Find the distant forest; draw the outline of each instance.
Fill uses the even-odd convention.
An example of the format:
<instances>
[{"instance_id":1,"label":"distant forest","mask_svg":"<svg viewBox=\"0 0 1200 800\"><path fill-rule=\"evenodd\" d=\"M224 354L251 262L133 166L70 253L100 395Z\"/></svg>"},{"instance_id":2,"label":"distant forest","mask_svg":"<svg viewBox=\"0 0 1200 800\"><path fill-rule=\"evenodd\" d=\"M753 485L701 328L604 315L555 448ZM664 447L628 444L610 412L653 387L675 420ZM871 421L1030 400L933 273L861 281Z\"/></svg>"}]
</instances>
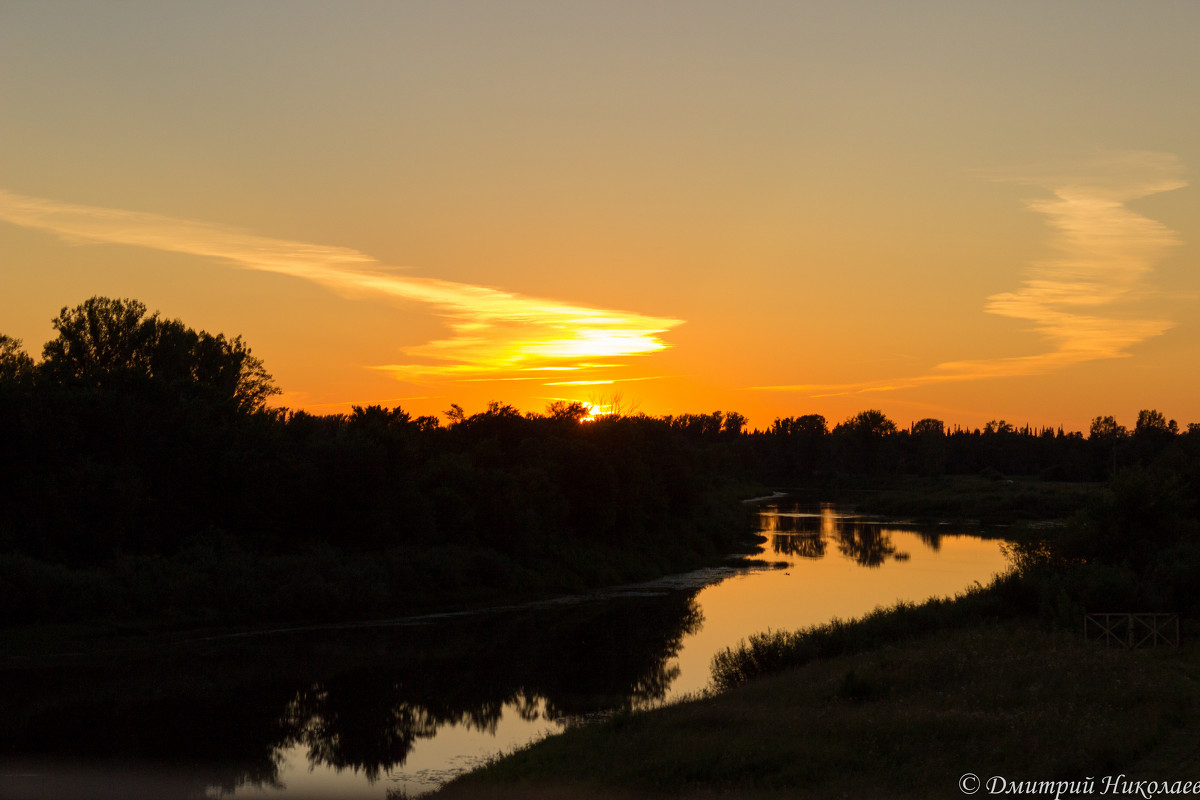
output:
<instances>
[{"instance_id":1,"label":"distant forest","mask_svg":"<svg viewBox=\"0 0 1200 800\"><path fill-rule=\"evenodd\" d=\"M711 561L737 547L751 531L748 511L736 500L758 490L883 475L1019 476L1049 481L1099 481L1122 469L1172 459L1191 465L1200 426L1191 422L1184 430L1156 410L1141 411L1131 431L1109 416L1095 418L1087 434L991 422L976 430L950 429L934 418L899 427L878 410L867 410L832 426L818 414L776 419L769 429L748 431L746 418L736 412L663 416L628 414L589 418L584 404L557 402L534 414L497 402L470 416L453 405L442 419L379 406L355 406L349 414L324 415L267 407L276 390L272 377L241 339L194 330L132 301L94 297L54 318L55 335L36 362L15 339L0 335L0 616L9 623L146 616L208 621L393 613L642 578Z\"/></svg>"}]
</instances>

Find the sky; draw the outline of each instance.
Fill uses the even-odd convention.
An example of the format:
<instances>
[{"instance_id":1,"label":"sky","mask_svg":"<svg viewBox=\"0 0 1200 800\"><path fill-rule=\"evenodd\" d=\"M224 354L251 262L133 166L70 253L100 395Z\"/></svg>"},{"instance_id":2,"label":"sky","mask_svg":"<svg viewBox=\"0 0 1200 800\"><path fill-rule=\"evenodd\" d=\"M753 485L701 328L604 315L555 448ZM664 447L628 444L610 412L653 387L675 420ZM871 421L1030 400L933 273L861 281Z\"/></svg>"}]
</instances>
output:
<instances>
[{"instance_id":1,"label":"sky","mask_svg":"<svg viewBox=\"0 0 1200 800\"><path fill-rule=\"evenodd\" d=\"M503 2L72 2L0 0L0 329L38 358L58 312L95 295L133 298L194 328L242 336L282 388L277 404L318 413L344 413L354 405L399 405L414 414L441 414L454 402L472 414L495 400L537 413L557 399L656 415L738 410L760 428L780 417L822 413L832 424L872 407L903 425L928 416L972 428L991 420L1082 430L1104 414L1132 427L1139 409L1154 408L1182 424L1200 420L1200 200L1195 181L1200 158L1200 3L1080 2Z\"/></svg>"}]
</instances>

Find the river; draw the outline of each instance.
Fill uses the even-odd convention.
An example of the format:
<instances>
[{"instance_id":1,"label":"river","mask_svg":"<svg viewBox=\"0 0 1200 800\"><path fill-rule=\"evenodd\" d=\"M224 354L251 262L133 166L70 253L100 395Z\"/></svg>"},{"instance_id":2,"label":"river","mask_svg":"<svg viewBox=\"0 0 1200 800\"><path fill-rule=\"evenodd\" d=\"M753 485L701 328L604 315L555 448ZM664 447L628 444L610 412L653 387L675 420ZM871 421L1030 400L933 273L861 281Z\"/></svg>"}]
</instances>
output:
<instances>
[{"instance_id":1,"label":"river","mask_svg":"<svg viewBox=\"0 0 1200 800\"><path fill-rule=\"evenodd\" d=\"M488 611L175 642L169 646L9 672L7 708L16 708L0 730L0 798L196 798L386 798L419 794L495 755L618 707L647 708L706 690L712 654L762 630L792 629L860 615L882 605L954 594L977 582L984 583L1007 566L998 539L950 526L927 527L857 516L836 508L775 500L761 504L762 547L752 568L717 568L592 594Z\"/></svg>"}]
</instances>

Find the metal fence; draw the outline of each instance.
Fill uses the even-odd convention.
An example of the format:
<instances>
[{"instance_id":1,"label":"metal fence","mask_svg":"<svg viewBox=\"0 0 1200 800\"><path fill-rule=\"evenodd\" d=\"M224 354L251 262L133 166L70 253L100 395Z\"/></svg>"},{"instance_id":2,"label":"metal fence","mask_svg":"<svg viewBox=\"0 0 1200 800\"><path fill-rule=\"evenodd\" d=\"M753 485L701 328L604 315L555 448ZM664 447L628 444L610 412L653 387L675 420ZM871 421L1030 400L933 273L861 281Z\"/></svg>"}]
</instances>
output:
<instances>
[{"instance_id":1,"label":"metal fence","mask_svg":"<svg viewBox=\"0 0 1200 800\"><path fill-rule=\"evenodd\" d=\"M1109 646L1119 646L1129 649L1164 646L1178 648L1180 640L1180 623L1178 613L1094 613L1085 615L1084 628L1085 639L1102 641Z\"/></svg>"}]
</instances>

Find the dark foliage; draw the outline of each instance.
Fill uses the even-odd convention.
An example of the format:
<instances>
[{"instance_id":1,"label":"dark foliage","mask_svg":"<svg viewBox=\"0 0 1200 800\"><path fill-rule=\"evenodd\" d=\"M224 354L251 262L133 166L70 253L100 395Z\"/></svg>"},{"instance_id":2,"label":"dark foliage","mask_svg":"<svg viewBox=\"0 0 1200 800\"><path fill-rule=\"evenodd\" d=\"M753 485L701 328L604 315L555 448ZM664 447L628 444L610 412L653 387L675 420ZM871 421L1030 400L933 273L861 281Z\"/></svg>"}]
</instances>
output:
<instances>
[{"instance_id":1,"label":"dark foliage","mask_svg":"<svg viewBox=\"0 0 1200 800\"><path fill-rule=\"evenodd\" d=\"M1132 434L1111 416L1094 419L1088 435L1051 428L1018 427L1004 420L991 420L980 429L948 428L941 420L926 418L902 429L878 410L867 410L829 429L822 415L776 418L771 428L747 435L757 466L755 477L764 482L791 486L811 483L813 479L833 476L936 475L980 475L998 480L1014 477L1032 477L1050 481L1103 481L1122 468L1150 464L1192 433L1180 433L1177 423L1155 410L1143 410Z\"/></svg>"},{"instance_id":2,"label":"dark foliage","mask_svg":"<svg viewBox=\"0 0 1200 800\"><path fill-rule=\"evenodd\" d=\"M990 422L981 430L949 429L931 418L902 429L878 410L867 410L830 428L819 414L776 420L769 430L748 432L745 417L730 411L657 418L642 414L588 419L582 404L554 403L540 416L497 402L473 416L453 404L446 424L396 408L355 407L349 415L320 416L265 407L275 385L241 339L194 331L133 301L95 297L60 313L39 363L23 352L18 341L0 335L0 614L8 623L160 615L196 620L362 615L527 595L646 577L696 565L732 550L747 530L747 511L735 501L744 487L800 484L860 476L959 474L1089 480L1152 464L1174 478L1115 481L1113 507L1098 510L1079 542L1062 543L1069 557L1101 561L1114 569L1156 569L1179 587L1191 581L1163 552L1190 559L1180 523L1194 518L1200 431L1182 433L1158 411L1142 411L1132 434L1111 417L1097 417L1088 435Z\"/></svg>"},{"instance_id":3,"label":"dark foliage","mask_svg":"<svg viewBox=\"0 0 1200 800\"><path fill-rule=\"evenodd\" d=\"M401 408L355 407L349 415L321 416L264 408L264 401L276 389L243 342L192 330L177 321L165 321L135 301L93 298L53 320L58 333L36 364L7 336L0 345L0 618L10 623L109 617L162 617L201 621L363 616L529 595L642 578L699 565L729 553L749 528L749 514L738 504L722 449L684 428L644 416L582 421L582 406L558 403L543 415L525 415L499 402L472 416L458 412L447 428L431 417L413 418Z\"/></svg>"}]
</instances>

